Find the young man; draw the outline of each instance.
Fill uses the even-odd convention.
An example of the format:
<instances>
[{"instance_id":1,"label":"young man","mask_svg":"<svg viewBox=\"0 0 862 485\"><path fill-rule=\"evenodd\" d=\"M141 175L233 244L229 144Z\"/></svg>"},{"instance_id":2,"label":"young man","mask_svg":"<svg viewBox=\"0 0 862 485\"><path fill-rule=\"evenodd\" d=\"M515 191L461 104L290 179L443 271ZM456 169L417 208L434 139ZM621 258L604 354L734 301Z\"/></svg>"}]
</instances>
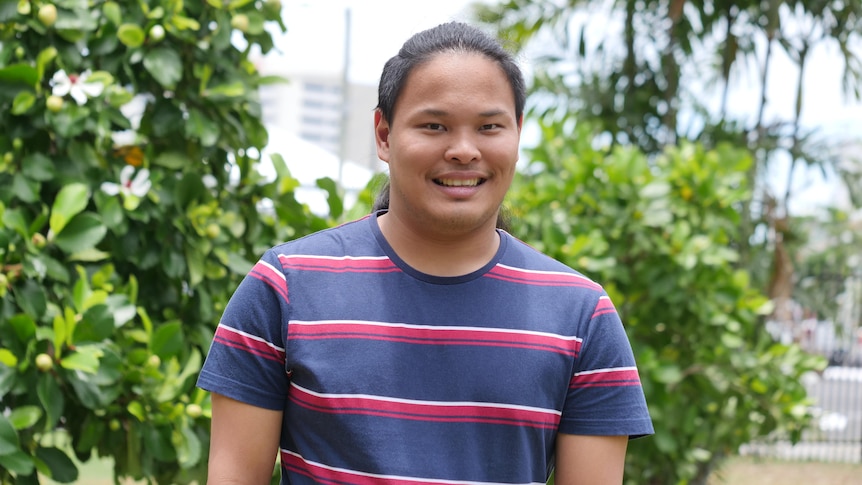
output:
<instances>
[{"instance_id":1,"label":"young man","mask_svg":"<svg viewBox=\"0 0 862 485\"><path fill-rule=\"evenodd\" d=\"M224 314L198 384L214 393L209 483L268 483L278 449L284 483L544 483L555 466L557 484L620 484L628 438L653 432L632 354L618 315L601 287L573 270L537 252L495 227L500 207L515 171L525 98L523 78L512 58L490 37L470 26L451 22L413 36L384 67L374 121L379 157L390 165L385 208L365 218L275 247L265 254L237 290Z\"/></svg>"}]
</instances>

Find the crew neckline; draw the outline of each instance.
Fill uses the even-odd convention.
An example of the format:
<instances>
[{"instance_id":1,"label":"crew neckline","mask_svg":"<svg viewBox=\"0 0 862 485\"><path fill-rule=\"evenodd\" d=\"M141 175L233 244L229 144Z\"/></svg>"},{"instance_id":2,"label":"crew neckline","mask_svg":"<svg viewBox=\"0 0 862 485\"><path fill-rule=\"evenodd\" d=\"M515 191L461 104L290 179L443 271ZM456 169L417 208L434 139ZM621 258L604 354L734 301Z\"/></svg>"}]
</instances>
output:
<instances>
[{"instance_id":1,"label":"crew neckline","mask_svg":"<svg viewBox=\"0 0 862 485\"><path fill-rule=\"evenodd\" d=\"M508 239L504 231L496 229L500 242L497 251L492 259L482 267L472 272L457 276L441 276L431 275L420 271L407 264L395 251L386 239L379 227L378 216L387 213L385 209L373 213L368 219L373 235L386 256L405 273L418 280L428 283L439 285L450 285L467 283L483 276L499 263L507 247Z\"/></svg>"}]
</instances>

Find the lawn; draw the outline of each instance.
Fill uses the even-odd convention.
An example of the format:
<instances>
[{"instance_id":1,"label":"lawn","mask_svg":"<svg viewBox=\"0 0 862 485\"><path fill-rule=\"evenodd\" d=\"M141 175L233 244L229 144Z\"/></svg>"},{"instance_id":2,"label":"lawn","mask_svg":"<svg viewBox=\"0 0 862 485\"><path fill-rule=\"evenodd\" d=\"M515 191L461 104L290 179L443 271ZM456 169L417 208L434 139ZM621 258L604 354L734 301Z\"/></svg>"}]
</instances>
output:
<instances>
[{"instance_id":1,"label":"lawn","mask_svg":"<svg viewBox=\"0 0 862 485\"><path fill-rule=\"evenodd\" d=\"M862 464L807 462L790 462L748 457L737 457L730 460L726 463L709 478L708 485L862 485Z\"/></svg>"}]
</instances>

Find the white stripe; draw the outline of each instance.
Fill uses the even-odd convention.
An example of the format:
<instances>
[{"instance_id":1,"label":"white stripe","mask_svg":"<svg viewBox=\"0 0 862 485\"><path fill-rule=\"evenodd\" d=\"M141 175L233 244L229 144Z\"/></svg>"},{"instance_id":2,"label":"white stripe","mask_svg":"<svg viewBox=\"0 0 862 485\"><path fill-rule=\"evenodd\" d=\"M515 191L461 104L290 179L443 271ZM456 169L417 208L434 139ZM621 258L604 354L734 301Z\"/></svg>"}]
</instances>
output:
<instances>
[{"instance_id":1,"label":"white stripe","mask_svg":"<svg viewBox=\"0 0 862 485\"><path fill-rule=\"evenodd\" d=\"M272 343L258 336L247 333L234 328L220 322L217 326L233 333L238 334L250 339L263 343L268 346L281 352L284 352L284 349L275 345Z\"/></svg>"},{"instance_id":2,"label":"white stripe","mask_svg":"<svg viewBox=\"0 0 862 485\"><path fill-rule=\"evenodd\" d=\"M582 338L574 336L566 336L544 332L512 329L460 326L438 326L383 322L352 320L333 320L305 321L291 320L288 325L307 325L305 326L340 324L343 323L349 324L396 328L405 328L420 329L432 331L471 331L492 333L507 333L521 335L531 335L548 337L566 341L582 342Z\"/></svg>"},{"instance_id":3,"label":"white stripe","mask_svg":"<svg viewBox=\"0 0 862 485\"><path fill-rule=\"evenodd\" d=\"M519 405L506 404L482 402L456 401L445 402L439 401L416 400L363 394L341 394L323 393L315 392L291 382L291 386L305 393L318 397L328 399L359 398L382 402L387 402L433 406L440 407L452 407L465 406L506 409L519 410L535 412L557 416L561 416L561 411L550 409Z\"/></svg>"},{"instance_id":4,"label":"white stripe","mask_svg":"<svg viewBox=\"0 0 862 485\"><path fill-rule=\"evenodd\" d=\"M498 263L497 266L508 269L513 271L531 274L556 275L572 277L582 279L591 283L596 284L594 281L582 275L574 273L562 272L554 271L532 270L521 268L514 267Z\"/></svg>"},{"instance_id":5,"label":"white stripe","mask_svg":"<svg viewBox=\"0 0 862 485\"><path fill-rule=\"evenodd\" d=\"M281 279L286 281L285 275L284 275L282 271L276 268L267 262L262 260L257 263L263 265L270 269L273 273Z\"/></svg>"},{"instance_id":6,"label":"white stripe","mask_svg":"<svg viewBox=\"0 0 862 485\"><path fill-rule=\"evenodd\" d=\"M601 369L597 369L575 373L574 376L578 376L594 374L601 373L606 373L618 371L622 371L637 370L637 367L633 366L629 366L627 367L607 368Z\"/></svg>"},{"instance_id":7,"label":"white stripe","mask_svg":"<svg viewBox=\"0 0 862 485\"><path fill-rule=\"evenodd\" d=\"M313 259L333 261L375 261L388 260L388 256L362 256L358 257L350 256L341 256L337 257L333 256L315 255L291 254L284 254L282 253L278 254L278 258L295 259L301 258L306 259Z\"/></svg>"},{"instance_id":8,"label":"white stripe","mask_svg":"<svg viewBox=\"0 0 862 485\"><path fill-rule=\"evenodd\" d=\"M334 467L320 463L307 460L297 453L281 448L281 452L298 458L304 462L317 467L345 474L361 476L378 479L390 479L406 481L413 481L423 483L430 483L449 484L456 485L481 483L491 485L522 485L520 484L516 484L500 482L483 482L450 480L423 478L376 474ZM523 485L544 485L544 482L528 482Z\"/></svg>"}]
</instances>

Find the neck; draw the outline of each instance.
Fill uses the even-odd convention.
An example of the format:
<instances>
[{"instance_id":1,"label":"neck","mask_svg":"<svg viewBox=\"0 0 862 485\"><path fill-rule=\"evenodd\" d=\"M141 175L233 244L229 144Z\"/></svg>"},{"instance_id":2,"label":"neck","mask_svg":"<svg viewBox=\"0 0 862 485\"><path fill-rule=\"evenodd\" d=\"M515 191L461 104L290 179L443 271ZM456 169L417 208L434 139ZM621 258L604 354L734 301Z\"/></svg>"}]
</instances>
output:
<instances>
[{"instance_id":1,"label":"neck","mask_svg":"<svg viewBox=\"0 0 862 485\"><path fill-rule=\"evenodd\" d=\"M500 241L495 225L455 234L438 234L405 224L390 212L377 217L380 229L387 241L399 257L414 269L429 275L446 277L461 276L480 269L493 259L499 247Z\"/></svg>"}]
</instances>

